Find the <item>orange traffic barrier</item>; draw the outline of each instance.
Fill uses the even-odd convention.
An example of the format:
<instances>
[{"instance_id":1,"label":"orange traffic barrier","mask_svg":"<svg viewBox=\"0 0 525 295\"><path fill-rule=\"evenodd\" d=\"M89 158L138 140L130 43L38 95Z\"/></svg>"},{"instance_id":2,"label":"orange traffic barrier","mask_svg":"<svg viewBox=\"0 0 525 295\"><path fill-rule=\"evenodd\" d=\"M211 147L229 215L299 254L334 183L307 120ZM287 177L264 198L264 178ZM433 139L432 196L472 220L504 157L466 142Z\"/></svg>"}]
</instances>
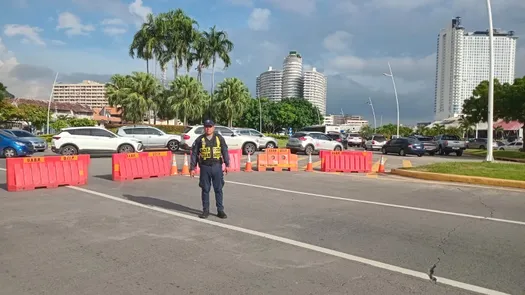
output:
<instances>
[{"instance_id":1,"label":"orange traffic barrier","mask_svg":"<svg viewBox=\"0 0 525 295\"><path fill-rule=\"evenodd\" d=\"M183 167L181 173L181 175L188 176L186 175L190 175L188 160L187 154L185 152L184 158L184 162Z\"/></svg>"},{"instance_id":2,"label":"orange traffic barrier","mask_svg":"<svg viewBox=\"0 0 525 295\"><path fill-rule=\"evenodd\" d=\"M228 152L230 160L230 166L228 172L240 172L241 170L241 163L242 151L241 149L237 149L235 150L229 150ZM199 165L196 165L195 169L195 173L198 174L200 173L200 169ZM225 164L223 162L222 166L223 172L225 168Z\"/></svg>"},{"instance_id":3,"label":"orange traffic barrier","mask_svg":"<svg viewBox=\"0 0 525 295\"><path fill-rule=\"evenodd\" d=\"M308 172L313 172L313 166L311 154L310 152L309 156L308 163L305 171Z\"/></svg>"},{"instance_id":4,"label":"orange traffic barrier","mask_svg":"<svg viewBox=\"0 0 525 295\"><path fill-rule=\"evenodd\" d=\"M380 161L378 169L378 171L376 172L381 173L385 173L385 162L386 162L383 157L383 155L381 155Z\"/></svg>"},{"instance_id":5,"label":"orange traffic barrier","mask_svg":"<svg viewBox=\"0 0 525 295\"><path fill-rule=\"evenodd\" d=\"M259 154L257 157L257 171L265 171L269 168L275 171L281 171L284 169L290 171L298 171L298 159L297 155L291 154L290 149L266 149L264 153Z\"/></svg>"},{"instance_id":6,"label":"orange traffic barrier","mask_svg":"<svg viewBox=\"0 0 525 295\"><path fill-rule=\"evenodd\" d=\"M321 165L321 171L326 172L351 172L366 173L371 172L372 168L372 152L350 151L320 151Z\"/></svg>"},{"instance_id":7,"label":"orange traffic barrier","mask_svg":"<svg viewBox=\"0 0 525 295\"><path fill-rule=\"evenodd\" d=\"M9 158L6 159L7 185L7 191L20 191L31 190L39 188L55 188L61 186L74 186L87 184L88 172L90 161L90 155L75 155L73 156L55 156L41 157Z\"/></svg>"},{"instance_id":8,"label":"orange traffic barrier","mask_svg":"<svg viewBox=\"0 0 525 295\"><path fill-rule=\"evenodd\" d=\"M176 161L176 156L174 153L172 156L172 162L170 174L171 176L178 175L178 169Z\"/></svg>"},{"instance_id":9,"label":"orange traffic barrier","mask_svg":"<svg viewBox=\"0 0 525 295\"><path fill-rule=\"evenodd\" d=\"M253 172L251 159L251 155L252 154L248 153L248 158L246 163L245 170L243 171L248 172Z\"/></svg>"},{"instance_id":10,"label":"orange traffic barrier","mask_svg":"<svg viewBox=\"0 0 525 295\"><path fill-rule=\"evenodd\" d=\"M172 155L171 151L164 151L162 152L152 152L130 153L118 153L112 155L112 179L115 181L121 181L139 179L146 179L154 177L161 177L171 175Z\"/></svg>"}]
</instances>

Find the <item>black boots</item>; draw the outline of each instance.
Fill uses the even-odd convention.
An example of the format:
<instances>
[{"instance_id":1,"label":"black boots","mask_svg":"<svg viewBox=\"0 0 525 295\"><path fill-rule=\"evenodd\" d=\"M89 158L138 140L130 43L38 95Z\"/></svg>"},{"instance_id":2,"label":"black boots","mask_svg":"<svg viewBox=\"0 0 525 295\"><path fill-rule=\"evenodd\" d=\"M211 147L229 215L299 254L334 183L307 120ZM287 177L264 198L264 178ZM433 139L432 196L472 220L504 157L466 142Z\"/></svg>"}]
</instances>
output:
<instances>
[{"instance_id":1,"label":"black boots","mask_svg":"<svg viewBox=\"0 0 525 295\"><path fill-rule=\"evenodd\" d=\"M209 217L210 213L209 214L209 210L203 210L203 211L199 216L199 217L204 219ZM226 219L227 217L226 213L223 211L218 211L217 216L218 217L222 219Z\"/></svg>"},{"instance_id":2,"label":"black boots","mask_svg":"<svg viewBox=\"0 0 525 295\"><path fill-rule=\"evenodd\" d=\"M222 219L226 219L227 217L226 213L223 211L218 211L217 217L221 218Z\"/></svg>"}]
</instances>

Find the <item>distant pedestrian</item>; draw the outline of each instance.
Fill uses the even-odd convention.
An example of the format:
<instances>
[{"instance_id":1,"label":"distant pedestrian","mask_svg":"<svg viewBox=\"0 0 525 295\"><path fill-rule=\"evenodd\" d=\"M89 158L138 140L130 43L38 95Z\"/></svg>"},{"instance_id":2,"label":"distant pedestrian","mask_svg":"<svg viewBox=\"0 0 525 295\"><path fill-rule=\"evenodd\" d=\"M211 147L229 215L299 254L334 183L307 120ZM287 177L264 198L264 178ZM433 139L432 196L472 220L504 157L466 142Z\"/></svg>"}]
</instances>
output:
<instances>
[{"instance_id":1,"label":"distant pedestrian","mask_svg":"<svg viewBox=\"0 0 525 295\"><path fill-rule=\"evenodd\" d=\"M226 167L224 171L227 174L230 162L229 161L228 147L223 137L219 134L215 134L215 123L209 119L204 121L204 127L205 133L196 139L192 147L192 151L190 163L190 176L195 177L195 168L198 162L200 168L199 185L201 188L201 194L203 211L199 218L207 218L209 214L210 199L209 194L212 184L214 189L217 211L217 217L222 218L228 218L224 211L223 198L224 175L222 168L223 161Z\"/></svg>"}]
</instances>

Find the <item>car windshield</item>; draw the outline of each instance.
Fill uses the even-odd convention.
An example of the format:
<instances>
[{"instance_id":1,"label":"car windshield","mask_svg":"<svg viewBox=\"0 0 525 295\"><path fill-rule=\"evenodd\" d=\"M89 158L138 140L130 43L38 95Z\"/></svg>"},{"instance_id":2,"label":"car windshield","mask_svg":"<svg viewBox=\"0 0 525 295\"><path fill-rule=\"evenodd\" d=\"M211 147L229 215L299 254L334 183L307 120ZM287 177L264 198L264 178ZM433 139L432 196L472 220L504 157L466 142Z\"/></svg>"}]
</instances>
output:
<instances>
[{"instance_id":1,"label":"car windshield","mask_svg":"<svg viewBox=\"0 0 525 295\"><path fill-rule=\"evenodd\" d=\"M416 139L422 142L426 142L433 141L433 138L431 137L417 137L414 139Z\"/></svg>"},{"instance_id":2,"label":"car windshield","mask_svg":"<svg viewBox=\"0 0 525 295\"><path fill-rule=\"evenodd\" d=\"M356 133L352 133L347 136L349 137L360 137L360 134Z\"/></svg>"},{"instance_id":3,"label":"car windshield","mask_svg":"<svg viewBox=\"0 0 525 295\"><path fill-rule=\"evenodd\" d=\"M16 137L9 133L4 131L0 130L0 135L1 135L8 138L12 139L16 139Z\"/></svg>"},{"instance_id":4,"label":"car windshield","mask_svg":"<svg viewBox=\"0 0 525 295\"><path fill-rule=\"evenodd\" d=\"M11 130L9 131L15 135L15 136L20 137L35 137L34 135L29 132L22 130Z\"/></svg>"},{"instance_id":5,"label":"car windshield","mask_svg":"<svg viewBox=\"0 0 525 295\"><path fill-rule=\"evenodd\" d=\"M298 138L306 136L308 134L301 132L297 132L291 136L293 137L291 138Z\"/></svg>"},{"instance_id":6,"label":"car windshield","mask_svg":"<svg viewBox=\"0 0 525 295\"><path fill-rule=\"evenodd\" d=\"M375 136L374 135L373 140L381 142L386 141L386 138L383 136Z\"/></svg>"}]
</instances>

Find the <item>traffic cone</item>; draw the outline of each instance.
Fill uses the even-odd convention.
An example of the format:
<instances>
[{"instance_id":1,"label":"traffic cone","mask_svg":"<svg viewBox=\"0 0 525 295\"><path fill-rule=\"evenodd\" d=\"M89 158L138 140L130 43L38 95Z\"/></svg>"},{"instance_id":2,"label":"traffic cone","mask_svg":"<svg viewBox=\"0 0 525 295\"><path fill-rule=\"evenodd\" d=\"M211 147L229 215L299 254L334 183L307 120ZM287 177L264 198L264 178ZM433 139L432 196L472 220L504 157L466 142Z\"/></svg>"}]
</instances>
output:
<instances>
[{"instance_id":1,"label":"traffic cone","mask_svg":"<svg viewBox=\"0 0 525 295\"><path fill-rule=\"evenodd\" d=\"M311 153L309 154L309 158L307 166L305 171L308 172L312 172L314 171L313 168Z\"/></svg>"},{"instance_id":2,"label":"traffic cone","mask_svg":"<svg viewBox=\"0 0 525 295\"><path fill-rule=\"evenodd\" d=\"M245 168L245 172L251 172L253 171L252 168L251 155L252 154L248 153L248 157Z\"/></svg>"},{"instance_id":3,"label":"traffic cone","mask_svg":"<svg viewBox=\"0 0 525 295\"><path fill-rule=\"evenodd\" d=\"M185 152L184 162L182 170L181 175L185 176L190 175L189 169L188 162L187 154Z\"/></svg>"},{"instance_id":4,"label":"traffic cone","mask_svg":"<svg viewBox=\"0 0 525 295\"><path fill-rule=\"evenodd\" d=\"M176 161L176 156L174 153L172 156L172 163L170 175L173 176L178 175L178 169Z\"/></svg>"},{"instance_id":5,"label":"traffic cone","mask_svg":"<svg viewBox=\"0 0 525 295\"><path fill-rule=\"evenodd\" d=\"M378 171L376 172L381 173L385 173L385 166L384 168L385 162L383 156L381 155Z\"/></svg>"}]
</instances>

